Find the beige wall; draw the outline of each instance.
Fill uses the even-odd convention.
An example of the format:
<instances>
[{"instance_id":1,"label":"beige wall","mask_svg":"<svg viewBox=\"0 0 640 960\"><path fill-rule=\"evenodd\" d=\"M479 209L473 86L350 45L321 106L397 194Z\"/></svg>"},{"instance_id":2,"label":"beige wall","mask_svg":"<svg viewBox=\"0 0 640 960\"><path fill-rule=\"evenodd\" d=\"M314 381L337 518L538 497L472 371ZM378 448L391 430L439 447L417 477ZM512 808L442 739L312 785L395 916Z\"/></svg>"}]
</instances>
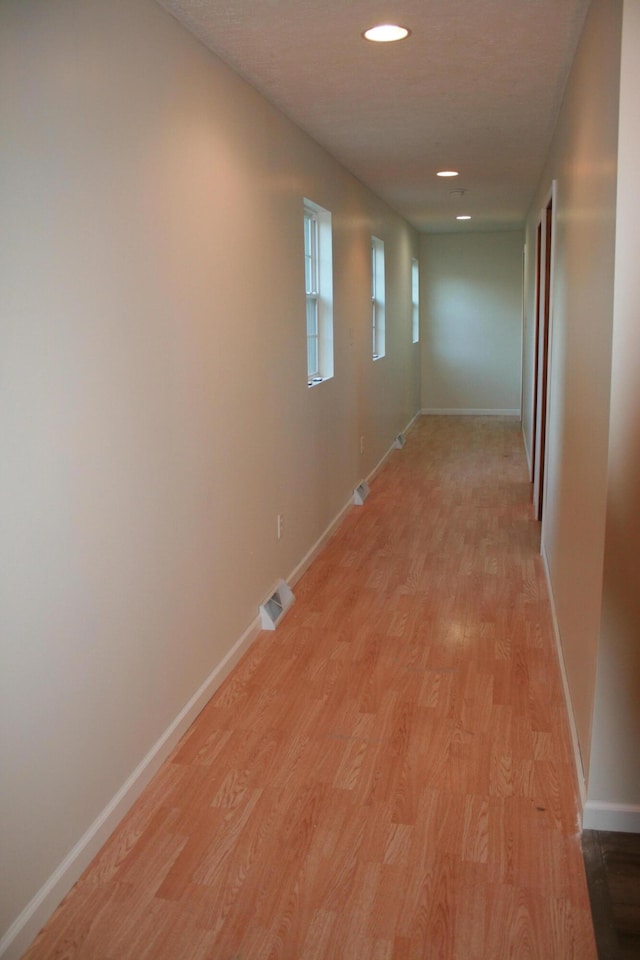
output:
<instances>
[{"instance_id":1,"label":"beige wall","mask_svg":"<svg viewBox=\"0 0 640 960\"><path fill-rule=\"evenodd\" d=\"M256 617L258 604L280 576L288 576L346 503L355 484L372 469L419 408L419 348L411 344L411 260L418 252L415 232L202 47L151 0L8 0L0 5L0 79L3 144L2 196L0 432L2 436L0 574L2 586L1 757L3 787L1 936L47 881L163 733ZM302 242L302 197L332 210L334 231L335 378L309 391L306 384ZM387 356L374 364L370 356L370 233L384 239L387 258ZM276 513L285 513L285 537L276 541Z\"/></svg>"},{"instance_id":2,"label":"beige wall","mask_svg":"<svg viewBox=\"0 0 640 960\"><path fill-rule=\"evenodd\" d=\"M626 829L640 831L640 272L637 265L640 246L640 177L637 169L640 146L638 95L640 88L640 4L625 0L622 42L615 279L612 380L609 443L609 466L604 571L603 614L598 659L591 769L585 824L606 829L613 820Z\"/></svg>"},{"instance_id":3,"label":"beige wall","mask_svg":"<svg viewBox=\"0 0 640 960\"><path fill-rule=\"evenodd\" d=\"M615 231L617 136L621 3L616 0L594 0L587 15L545 170L527 221L527 255L525 311L523 428L527 445L531 451L535 236L539 213L554 179L557 184L554 258L552 280L552 330L548 433L548 465L542 535L543 544L583 764L588 772L601 601L607 481Z\"/></svg>"},{"instance_id":4,"label":"beige wall","mask_svg":"<svg viewBox=\"0 0 640 960\"><path fill-rule=\"evenodd\" d=\"M429 411L479 411L519 413L521 394L520 380L522 331L522 265L523 235L519 232L465 233L424 235L420 238L422 357L422 408Z\"/></svg>"}]
</instances>

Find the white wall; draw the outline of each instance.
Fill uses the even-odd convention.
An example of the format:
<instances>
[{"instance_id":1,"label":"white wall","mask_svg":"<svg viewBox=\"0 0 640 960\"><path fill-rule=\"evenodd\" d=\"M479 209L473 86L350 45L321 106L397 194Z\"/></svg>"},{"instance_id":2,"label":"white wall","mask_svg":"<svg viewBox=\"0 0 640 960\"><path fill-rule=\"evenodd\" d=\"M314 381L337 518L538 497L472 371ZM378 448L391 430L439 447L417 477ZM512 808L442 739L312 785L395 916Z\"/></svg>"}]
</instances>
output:
<instances>
[{"instance_id":1,"label":"white wall","mask_svg":"<svg viewBox=\"0 0 640 960\"><path fill-rule=\"evenodd\" d=\"M640 832L640 318L640 272L637 265L640 246L640 176L637 168L640 145L638 94L640 87L640 4L624 0L622 41L616 230L616 251L607 509L604 566L603 614L598 657L591 767L585 825L607 829L615 827Z\"/></svg>"},{"instance_id":2,"label":"white wall","mask_svg":"<svg viewBox=\"0 0 640 960\"><path fill-rule=\"evenodd\" d=\"M422 235L420 239L420 261L422 336L422 408L429 411L520 412L521 386L522 300L522 269L523 235L519 232Z\"/></svg>"},{"instance_id":3,"label":"white wall","mask_svg":"<svg viewBox=\"0 0 640 960\"><path fill-rule=\"evenodd\" d=\"M411 257L418 254L414 231L206 50L151 0L6 0L0 6L1 247L0 430L4 445L0 478L1 685L2 877L0 936L36 896L181 710L251 624L261 601L278 577L289 574L345 505L356 482L370 471L420 406L418 348L411 344ZM334 232L335 378L309 391L306 384L302 228L303 196L333 211ZM387 357L374 364L370 356L370 233L384 239L387 256ZM52 907L62 888L54 884L35 919ZM276 513L286 514L286 537L276 541Z\"/></svg>"},{"instance_id":4,"label":"white wall","mask_svg":"<svg viewBox=\"0 0 640 960\"><path fill-rule=\"evenodd\" d=\"M552 302L547 471L542 534L543 545L584 770L588 772L601 601L607 482L615 225L620 26L621 3L616 0L594 0L587 14L547 162L527 222L526 302L523 427L527 444L531 451L533 381L535 233L540 211L554 179L557 183L555 237L551 298Z\"/></svg>"}]
</instances>

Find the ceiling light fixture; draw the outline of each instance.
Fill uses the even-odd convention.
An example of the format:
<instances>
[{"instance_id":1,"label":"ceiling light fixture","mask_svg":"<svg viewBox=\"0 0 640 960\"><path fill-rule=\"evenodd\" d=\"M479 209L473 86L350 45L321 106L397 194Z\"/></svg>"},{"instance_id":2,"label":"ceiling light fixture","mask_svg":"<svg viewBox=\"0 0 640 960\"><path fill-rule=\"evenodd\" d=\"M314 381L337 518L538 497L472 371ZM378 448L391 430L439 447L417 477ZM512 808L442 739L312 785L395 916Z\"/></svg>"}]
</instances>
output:
<instances>
[{"instance_id":1,"label":"ceiling light fixture","mask_svg":"<svg viewBox=\"0 0 640 960\"><path fill-rule=\"evenodd\" d=\"M437 176L442 177L454 177L459 175L458 171L449 170L437 171Z\"/></svg>"},{"instance_id":2,"label":"ceiling light fixture","mask_svg":"<svg viewBox=\"0 0 640 960\"><path fill-rule=\"evenodd\" d=\"M364 38L370 41L377 42L393 42L405 39L410 35L410 31L406 28L402 26L394 24L381 24L366 30L363 34Z\"/></svg>"},{"instance_id":3,"label":"ceiling light fixture","mask_svg":"<svg viewBox=\"0 0 640 960\"><path fill-rule=\"evenodd\" d=\"M458 220L470 220L472 216L468 215L459 215L455 217Z\"/></svg>"}]
</instances>

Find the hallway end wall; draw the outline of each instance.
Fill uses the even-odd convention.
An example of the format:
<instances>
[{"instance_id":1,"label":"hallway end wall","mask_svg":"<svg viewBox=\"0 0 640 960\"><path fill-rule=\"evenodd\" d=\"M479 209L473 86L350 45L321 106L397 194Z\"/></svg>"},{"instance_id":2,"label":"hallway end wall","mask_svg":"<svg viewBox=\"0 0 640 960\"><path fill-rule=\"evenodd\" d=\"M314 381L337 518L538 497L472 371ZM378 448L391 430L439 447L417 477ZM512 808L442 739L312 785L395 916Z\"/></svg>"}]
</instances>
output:
<instances>
[{"instance_id":1,"label":"hallway end wall","mask_svg":"<svg viewBox=\"0 0 640 960\"><path fill-rule=\"evenodd\" d=\"M420 235L422 397L422 410L429 413L479 413L519 415L521 395L522 295L522 265L523 235L520 231L467 233Z\"/></svg>"}]
</instances>

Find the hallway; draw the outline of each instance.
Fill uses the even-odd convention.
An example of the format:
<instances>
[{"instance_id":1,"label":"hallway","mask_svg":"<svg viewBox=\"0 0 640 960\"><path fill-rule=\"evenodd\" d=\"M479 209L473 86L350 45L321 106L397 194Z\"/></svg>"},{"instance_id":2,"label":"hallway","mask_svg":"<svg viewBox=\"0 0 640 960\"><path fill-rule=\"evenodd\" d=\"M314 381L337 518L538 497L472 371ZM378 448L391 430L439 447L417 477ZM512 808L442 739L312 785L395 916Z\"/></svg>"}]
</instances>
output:
<instances>
[{"instance_id":1,"label":"hallway","mask_svg":"<svg viewBox=\"0 0 640 960\"><path fill-rule=\"evenodd\" d=\"M571 748L519 421L499 418L421 417L373 481L365 506L354 507L315 563L295 587L296 603L276 633L262 633L27 952L28 960L378 960L594 960L595 952L581 850Z\"/></svg>"}]
</instances>

